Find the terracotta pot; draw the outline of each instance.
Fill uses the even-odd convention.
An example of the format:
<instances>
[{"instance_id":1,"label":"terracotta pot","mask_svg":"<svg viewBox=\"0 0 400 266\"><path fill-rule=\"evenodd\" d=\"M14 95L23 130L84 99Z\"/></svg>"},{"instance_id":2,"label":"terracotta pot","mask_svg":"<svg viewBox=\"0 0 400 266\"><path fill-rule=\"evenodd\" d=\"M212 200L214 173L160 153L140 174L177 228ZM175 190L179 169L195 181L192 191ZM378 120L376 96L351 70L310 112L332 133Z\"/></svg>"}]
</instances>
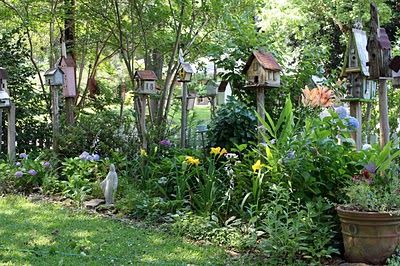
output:
<instances>
[{"instance_id":1,"label":"terracotta pot","mask_svg":"<svg viewBox=\"0 0 400 266\"><path fill-rule=\"evenodd\" d=\"M384 264L389 257L393 254L397 246L400 245L400 215L392 215L388 213L368 212L363 212L347 210L339 206L336 209L340 219L345 251L345 259L349 262L361 262L371 264Z\"/></svg>"}]
</instances>

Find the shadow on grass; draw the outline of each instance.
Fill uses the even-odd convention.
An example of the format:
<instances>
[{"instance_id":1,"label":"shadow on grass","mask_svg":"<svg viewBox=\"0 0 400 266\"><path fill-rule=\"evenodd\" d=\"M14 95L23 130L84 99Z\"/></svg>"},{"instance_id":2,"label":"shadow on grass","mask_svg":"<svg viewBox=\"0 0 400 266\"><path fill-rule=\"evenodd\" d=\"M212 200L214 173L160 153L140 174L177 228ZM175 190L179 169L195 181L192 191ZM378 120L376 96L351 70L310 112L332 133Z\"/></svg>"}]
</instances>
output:
<instances>
[{"instance_id":1,"label":"shadow on grass","mask_svg":"<svg viewBox=\"0 0 400 266\"><path fill-rule=\"evenodd\" d=\"M184 265L190 264L203 265L216 265L224 263L225 254L223 250L215 247L202 247L187 243L181 239L155 230L123 224L119 222L92 216L62 208L53 204L38 204L32 203L21 197L15 196L8 196L0 199L0 262L11 265L127 265L131 264Z\"/></svg>"}]
</instances>

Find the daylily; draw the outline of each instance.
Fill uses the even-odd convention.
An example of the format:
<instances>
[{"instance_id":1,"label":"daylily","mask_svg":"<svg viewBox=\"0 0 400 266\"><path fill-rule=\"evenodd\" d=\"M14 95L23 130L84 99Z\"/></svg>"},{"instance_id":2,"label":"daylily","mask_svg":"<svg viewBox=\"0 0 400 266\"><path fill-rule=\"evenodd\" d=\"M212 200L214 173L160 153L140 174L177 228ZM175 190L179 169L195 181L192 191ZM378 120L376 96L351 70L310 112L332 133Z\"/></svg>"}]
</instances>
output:
<instances>
[{"instance_id":1,"label":"daylily","mask_svg":"<svg viewBox=\"0 0 400 266\"><path fill-rule=\"evenodd\" d=\"M147 154L146 150L141 148L140 151L140 156L145 157L147 156Z\"/></svg>"},{"instance_id":2,"label":"daylily","mask_svg":"<svg viewBox=\"0 0 400 266\"><path fill-rule=\"evenodd\" d=\"M192 165L198 166L200 164L200 160L197 158L195 158L191 156L186 156L185 160L187 164Z\"/></svg>"},{"instance_id":3,"label":"daylily","mask_svg":"<svg viewBox=\"0 0 400 266\"><path fill-rule=\"evenodd\" d=\"M316 107L328 107L333 105L333 101L332 100L334 96L332 91L328 88L323 86L319 86L316 88L311 89L311 90L306 86L304 90L303 91L302 98L302 102L304 106L308 106L313 108Z\"/></svg>"},{"instance_id":4,"label":"daylily","mask_svg":"<svg viewBox=\"0 0 400 266\"><path fill-rule=\"evenodd\" d=\"M212 155L219 155L221 151L221 147L212 147L210 153Z\"/></svg>"},{"instance_id":5,"label":"daylily","mask_svg":"<svg viewBox=\"0 0 400 266\"><path fill-rule=\"evenodd\" d=\"M262 164L260 160L257 160L255 164L252 165L253 172L260 171L262 167L266 166L264 165L266 164Z\"/></svg>"}]
</instances>

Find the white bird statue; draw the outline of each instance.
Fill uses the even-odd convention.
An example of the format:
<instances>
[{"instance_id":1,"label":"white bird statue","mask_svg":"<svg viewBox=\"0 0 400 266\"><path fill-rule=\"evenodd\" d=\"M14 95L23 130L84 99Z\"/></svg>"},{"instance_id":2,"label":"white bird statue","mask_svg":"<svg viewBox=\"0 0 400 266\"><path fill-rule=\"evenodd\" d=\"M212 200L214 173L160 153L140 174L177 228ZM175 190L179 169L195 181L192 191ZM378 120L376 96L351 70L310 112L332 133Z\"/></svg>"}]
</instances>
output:
<instances>
[{"instance_id":1,"label":"white bird statue","mask_svg":"<svg viewBox=\"0 0 400 266\"><path fill-rule=\"evenodd\" d=\"M101 183L101 188L105 197L106 205L113 204L114 202L114 195L117 189L118 183L118 178L114 164L110 164L110 170L106 178Z\"/></svg>"}]
</instances>

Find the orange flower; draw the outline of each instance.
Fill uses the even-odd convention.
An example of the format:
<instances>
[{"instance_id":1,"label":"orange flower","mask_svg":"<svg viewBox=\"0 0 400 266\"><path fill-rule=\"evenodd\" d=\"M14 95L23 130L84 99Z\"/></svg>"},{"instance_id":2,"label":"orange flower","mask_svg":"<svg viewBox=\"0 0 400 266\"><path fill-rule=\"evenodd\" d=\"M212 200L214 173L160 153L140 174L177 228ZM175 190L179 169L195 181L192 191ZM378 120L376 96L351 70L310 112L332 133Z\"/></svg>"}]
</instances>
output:
<instances>
[{"instance_id":1,"label":"orange flower","mask_svg":"<svg viewBox=\"0 0 400 266\"><path fill-rule=\"evenodd\" d=\"M302 97L302 102L304 106L313 107L311 108L324 107L328 107L333 105L333 100L334 96L332 90L326 87L318 85L317 88L310 89L306 86L301 97Z\"/></svg>"}]
</instances>

